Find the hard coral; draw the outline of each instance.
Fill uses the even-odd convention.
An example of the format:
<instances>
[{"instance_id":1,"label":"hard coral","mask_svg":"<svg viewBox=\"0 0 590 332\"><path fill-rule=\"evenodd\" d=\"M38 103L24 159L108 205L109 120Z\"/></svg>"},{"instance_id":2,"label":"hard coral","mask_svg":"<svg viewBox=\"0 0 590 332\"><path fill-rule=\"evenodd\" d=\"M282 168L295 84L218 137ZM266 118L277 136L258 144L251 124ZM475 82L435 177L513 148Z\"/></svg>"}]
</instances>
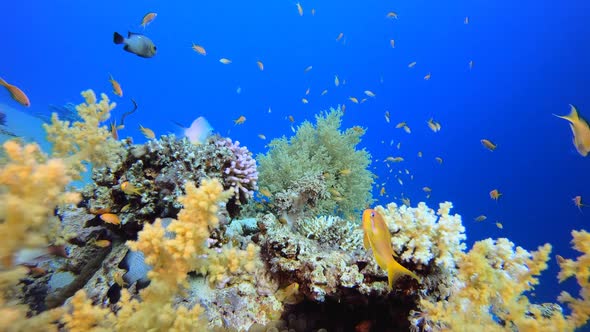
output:
<instances>
[{"instance_id":1,"label":"hard coral","mask_svg":"<svg viewBox=\"0 0 590 332\"><path fill-rule=\"evenodd\" d=\"M251 198L251 193L256 187L256 169L254 161L246 148L233 143L228 139L214 136L202 145L195 145L184 139L178 139L172 135L162 137L158 140L151 140L143 145L127 146L123 161L118 168L97 168L93 175L94 183L86 188L84 194L91 208L109 207L114 213L118 213L124 229L132 238L143 223L159 218L175 217L182 206L176 199L184 194L183 187L187 181L199 182L207 178L219 178L225 189L232 189L233 193L226 206L229 214L233 216L239 215L241 203ZM130 195L121 189L122 183L131 183L137 190L137 194ZM125 205L127 211L121 211Z\"/></svg>"},{"instance_id":2,"label":"hard coral","mask_svg":"<svg viewBox=\"0 0 590 332\"><path fill-rule=\"evenodd\" d=\"M238 141L234 142L229 138L220 138L215 141L216 146L220 149L223 148L229 149L233 158L228 161L229 165L226 164L223 172L225 175L224 179L233 189L238 202L242 203L246 203L253 195L254 190L258 190L256 185L258 178L258 174L256 166L256 160L252 158L252 154L246 147L240 147L240 143Z\"/></svg>"}]
</instances>

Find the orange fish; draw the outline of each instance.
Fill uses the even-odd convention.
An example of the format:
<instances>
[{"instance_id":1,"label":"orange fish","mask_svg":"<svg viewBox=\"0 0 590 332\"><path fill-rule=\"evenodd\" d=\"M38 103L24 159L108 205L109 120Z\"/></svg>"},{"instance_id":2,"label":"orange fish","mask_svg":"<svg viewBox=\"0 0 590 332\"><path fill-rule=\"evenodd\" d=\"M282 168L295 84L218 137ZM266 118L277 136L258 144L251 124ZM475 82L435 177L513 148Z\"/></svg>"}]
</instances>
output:
<instances>
[{"instance_id":1,"label":"orange fish","mask_svg":"<svg viewBox=\"0 0 590 332\"><path fill-rule=\"evenodd\" d=\"M582 198L579 194L578 196L576 196L572 199L574 203L574 204L581 212L581 208L585 206L587 206L586 205L582 203Z\"/></svg>"},{"instance_id":2,"label":"orange fish","mask_svg":"<svg viewBox=\"0 0 590 332\"><path fill-rule=\"evenodd\" d=\"M393 250L391 242L391 235L387 226L382 216L375 209L367 209L363 212L362 221L362 226L364 233L363 241L365 249L371 248L378 265L383 269L387 271L388 277L388 284L391 289L397 279L403 275L407 275L415 279L419 282L419 278L412 272L401 265L393 258L396 254Z\"/></svg>"},{"instance_id":3,"label":"orange fish","mask_svg":"<svg viewBox=\"0 0 590 332\"><path fill-rule=\"evenodd\" d=\"M193 44L191 48L196 52L202 55L206 55L206 50L201 46L194 43Z\"/></svg>"},{"instance_id":4,"label":"orange fish","mask_svg":"<svg viewBox=\"0 0 590 332\"><path fill-rule=\"evenodd\" d=\"M139 197L142 193L142 190L138 189L138 188L128 181L124 181L126 182L121 183L120 187L123 192L128 195L139 195Z\"/></svg>"},{"instance_id":5,"label":"orange fish","mask_svg":"<svg viewBox=\"0 0 590 332\"><path fill-rule=\"evenodd\" d=\"M120 84L115 80L114 80L113 76L109 74L110 76L109 81L111 84L113 88L113 93L118 96L122 98L123 94Z\"/></svg>"},{"instance_id":6,"label":"orange fish","mask_svg":"<svg viewBox=\"0 0 590 332\"><path fill-rule=\"evenodd\" d=\"M498 146L489 140L487 139L481 139L481 141L480 141L484 147L493 152L497 147Z\"/></svg>"},{"instance_id":7,"label":"orange fish","mask_svg":"<svg viewBox=\"0 0 590 332\"><path fill-rule=\"evenodd\" d=\"M490 191L489 195L491 199L492 199L497 201L500 197L503 194L501 193L496 189L495 189L491 191Z\"/></svg>"},{"instance_id":8,"label":"orange fish","mask_svg":"<svg viewBox=\"0 0 590 332\"><path fill-rule=\"evenodd\" d=\"M264 69L264 63L263 65L262 61L259 60L258 62L257 60L257 64L260 71L263 71Z\"/></svg>"},{"instance_id":9,"label":"orange fish","mask_svg":"<svg viewBox=\"0 0 590 332\"><path fill-rule=\"evenodd\" d=\"M30 102L28 98L24 92L22 90L15 86L8 83L0 77L0 86L2 86L6 88L10 94L13 99L22 105L26 107L30 107Z\"/></svg>"},{"instance_id":10,"label":"orange fish","mask_svg":"<svg viewBox=\"0 0 590 332\"><path fill-rule=\"evenodd\" d=\"M116 225L120 225L121 223L120 219L119 218L116 214L110 213L107 213L100 215L100 219L104 221L106 223Z\"/></svg>"},{"instance_id":11,"label":"orange fish","mask_svg":"<svg viewBox=\"0 0 590 332\"><path fill-rule=\"evenodd\" d=\"M246 120L246 117L242 115L243 116L241 116L235 120L234 119L234 124L237 125L243 124Z\"/></svg>"},{"instance_id":12,"label":"orange fish","mask_svg":"<svg viewBox=\"0 0 590 332\"><path fill-rule=\"evenodd\" d=\"M158 13L150 12L146 14L145 14L143 18L142 19L141 26L145 29L148 24L150 23L156 18L157 14Z\"/></svg>"}]
</instances>

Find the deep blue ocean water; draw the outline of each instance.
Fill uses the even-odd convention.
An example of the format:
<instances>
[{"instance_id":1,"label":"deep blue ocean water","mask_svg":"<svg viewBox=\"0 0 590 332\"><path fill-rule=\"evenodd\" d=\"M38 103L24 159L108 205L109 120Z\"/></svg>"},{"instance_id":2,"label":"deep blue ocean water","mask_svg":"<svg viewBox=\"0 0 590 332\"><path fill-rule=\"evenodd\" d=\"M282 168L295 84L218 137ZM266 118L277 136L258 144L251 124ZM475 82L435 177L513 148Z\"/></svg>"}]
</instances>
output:
<instances>
[{"instance_id":1,"label":"deep blue ocean water","mask_svg":"<svg viewBox=\"0 0 590 332\"><path fill-rule=\"evenodd\" d=\"M4 89L0 89L0 102L24 112L48 112L48 105L83 102L79 92L89 88L106 93L117 103L116 118L132 108L130 97L139 102L138 112L128 118L120 136L132 136L137 143L145 141L138 129L139 124L154 130L159 135L179 131L173 121L189 125L197 116L205 116L218 132L241 142L255 153L264 153L269 139L292 134L288 115L293 115L296 125L329 107L345 104L344 128L359 125L368 128L361 145L380 161L373 163L378 185L384 182L389 198L379 196L380 185L373 190L381 205L403 194L415 204L424 199L433 209L442 201L452 201L467 228L468 243L489 237L507 237L530 251L548 241L555 247L553 253L571 258L575 253L570 249L571 229L590 229L590 206L579 211L571 200L577 194L590 203L589 159L576 153L567 123L551 114L569 114L569 104L575 104L582 115L590 119L590 3L586 1L376 1L300 1L305 15L298 14L295 0L231 1L54 1L5 1L0 4L0 77L22 88L32 101L28 110L13 102ZM159 47L155 58L145 59L125 52L112 41L115 30L125 35L129 31L144 33ZM571 281L558 286L556 261L553 257L535 293L539 302L554 301L561 289L578 292ZM406 161L395 165L392 174L382 161L386 156L403 156ZM123 86L123 98L112 95L109 73ZM157 12L157 18L144 30L138 25L146 12ZM363 90L372 90L377 96L355 105L347 97L364 98ZM442 131L434 134L425 122L432 117L442 125ZM498 149L492 153L481 146L482 137L496 142ZM402 174L403 186L392 176L399 170L408 169L415 179ZM202 57L191 49L192 42L205 46L208 54ZM498 202L492 201L487 193L494 188L504 194ZM411 135L394 126L400 121L406 121L412 131ZM234 125L233 121L243 114L247 119L243 125ZM478 224L472 219L483 213L489 219ZM426 200L423 187L432 187L432 196ZM385 18L389 11L398 13L398 19ZM223 57L233 60L228 66L218 62ZM391 123L385 123L384 111L391 113ZM264 62L264 72L257 69L257 60ZM436 155L444 159L442 165L433 160ZM499 230L494 222L500 221L505 228ZM342 84L334 87L335 74ZM431 80L422 78L430 72Z\"/></svg>"}]
</instances>

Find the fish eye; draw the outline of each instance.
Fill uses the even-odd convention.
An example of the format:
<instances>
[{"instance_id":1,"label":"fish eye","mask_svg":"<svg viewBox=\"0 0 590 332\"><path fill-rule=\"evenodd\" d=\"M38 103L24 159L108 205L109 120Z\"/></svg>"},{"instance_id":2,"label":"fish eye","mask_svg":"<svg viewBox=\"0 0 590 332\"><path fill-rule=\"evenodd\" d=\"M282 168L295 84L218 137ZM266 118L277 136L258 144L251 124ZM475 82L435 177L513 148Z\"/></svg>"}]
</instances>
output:
<instances>
[{"instance_id":1,"label":"fish eye","mask_svg":"<svg viewBox=\"0 0 590 332\"><path fill-rule=\"evenodd\" d=\"M371 212L371 217L375 217L375 213L373 212Z\"/></svg>"}]
</instances>

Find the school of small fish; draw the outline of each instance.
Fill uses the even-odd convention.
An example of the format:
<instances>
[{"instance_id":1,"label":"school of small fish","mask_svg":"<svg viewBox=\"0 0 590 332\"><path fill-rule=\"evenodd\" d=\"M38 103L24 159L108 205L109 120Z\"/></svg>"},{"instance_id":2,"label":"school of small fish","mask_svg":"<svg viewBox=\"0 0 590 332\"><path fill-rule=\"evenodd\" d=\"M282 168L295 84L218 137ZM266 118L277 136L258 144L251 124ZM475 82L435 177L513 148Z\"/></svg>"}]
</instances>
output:
<instances>
[{"instance_id":1,"label":"school of small fish","mask_svg":"<svg viewBox=\"0 0 590 332\"><path fill-rule=\"evenodd\" d=\"M571 131L573 144L577 152L585 158L590 152L590 125L579 113L575 106L570 105L570 113L566 115L553 115L568 122ZM114 31L113 42L123 46L123 50L143 58L154 58L157 54L157 47L149 37L140 33L128 32L127 37ZM213 129L203 117L198 117L188 128L182 127L184 135L195 144L201 144L211 133ZM389 156L383 159L384 164L400 186L404 186L404 180L413 181L414 175L407 169L402 170L394 168L404 164L405 157L399 156ZM362 107L361 104L376 99L378 94L373 91L381 92L375 87L367 88L356 91L341 102L341 108L344 113L347 109L346 101L352 103L351 107ZM12 99L26 108L32 104L25 92L15 85L0 78L0 85L6 89ZM423 70L420 75L424 81L433 80L432 72L422 69L422 63L417 68L417 61L409 61L407 67L413 71ZM110 73L108 80L112 88L112 93L120 98L124 96L122 86ZM155 12L148 12L142 18L139 25L145 31L159 15ZM123 182L120 189L127 195L141 195L141 191L131 183ZM334 88L341 88L346 85L345 73L332 73ZM318 94L308 87L300 100L303 105L313 102ZM495 152L499 146L490 138L481 138L480 143L488 151ZM121 224L116 214L104 213L99 216L106 223L117 225ZM441 131L441 123L431 117L426 121L428 128L436 134ZM119 125L114 121L109 124L111 135L114 139L119 139L118 131L124 128L123 124ZM155 131L140 125L139 130L147 140L156 139ZM497 188L489 191L489 198L501 204L504 196ZM407 121L399 119L394 128L401 129L408 134L413 133ZM203 45L192 42L191 50L205 57L208 53ZM334 41L345 46L350 35L339 31ZM388 110L383 112L386 124L392 123L397 115L395 111ZM582 197L578 195L572 198L573 205L581 211L586 205L582 203ZM385 19L393 21L401 20L397 12L390 11L385 14ZM386 188L389 178L378 186L380 196L388 197ZM389 37L386 41L392 53L397 51L396 39ZM246 121L245 114L235 115L234 125L243 125ZM306 13L301 2L296 2L295 7L296 13L301 17ZM254 58L258 71L265 72L266 68L262 60ZM229 65L234 62L228 57L218 57L220 64ZM111 244L106 240L96 240L94 245L107 247ZM422 190L429 199L433 190L428 186L422 186ZM312 75L317 71L309 74L315 66L309 65L303 69L303 74ZM399 198L404 205L410 205L410 201L402 192ZM293 115L287 116L291 130L295 132ZM443 157L431 155L439 166L443 164ZM338 174L345 176L350 175L351 169L341 169ZM267 197L271 195L268 189L260 189L260 194ZM474 67L474 60L470 59L467 64L470 72ZM488 218L482 214L473 219L480 222ZM324 96L328 94L328 89L324 86L319 95ZM268 139L264 134L258 132L257 137L262 140ZM465 25L470 25L470 20L467 16L462 19ZM401 150L401 140L395 146L397 150ZM315 17L316 11L313 7L309 12ZM418 150L417 157L422 158L424 153ZM502 223L496 222L498 228L503 229ZM391 139L390 145L393 149L395 140ZM235 93L240 94L242 90L239 86ZM333 197L339 197L340 193L334 192ZM379 81L383 83L382 75ZM372 211L372 215L371 220L375 217ZM267 113L271 113L270 106Z\"/></svg>"}]
</instances>

